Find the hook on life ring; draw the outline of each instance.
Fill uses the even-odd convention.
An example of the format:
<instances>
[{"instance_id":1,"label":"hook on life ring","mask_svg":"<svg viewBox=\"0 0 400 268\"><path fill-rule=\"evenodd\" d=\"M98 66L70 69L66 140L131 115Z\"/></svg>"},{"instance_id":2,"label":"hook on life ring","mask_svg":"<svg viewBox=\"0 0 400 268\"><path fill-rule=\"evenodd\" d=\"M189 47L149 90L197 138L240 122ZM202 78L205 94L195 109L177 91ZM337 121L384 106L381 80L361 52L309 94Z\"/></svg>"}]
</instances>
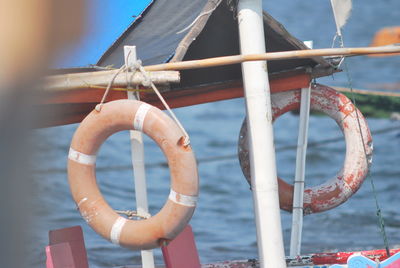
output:
<instances>
[{"instance_id":1,"label":"hook on life ring","mask_svg":"<svg viewBox=\"0 0 400 268\"><path fill-rule=\"evenodd\" d=\"M338 206L343 203L357 191L367 176L372 157L372 138L366 121L361 113L346 96L329 87L317 84L313 86L311 93L311 109L322 112L326 114L336 121L343 133L346 144L346 154L343 167L335 176L324 183L304 190L304 202L303 204L304 214L316 213L328 210ZM272 109L274 120L286 112L299 109L301 96L300 90L276 93L271 95ZM251 183L246 120L245 120L240 131L238 151L239 159L242 171L250 185ZM293 205L293 195L294 187L278 177L278 183L280 203L281 209L291 212Z\"/></svg>"},{"instance_id":2,"label":"hook on life ring","mask_svg":"<svg viewBox=\"0 0 400 268\"><path fill-rule=\"evenodd\" d=\"M194 213L198 194L198 177L196 159L190 146L186 146L182 143L184 135L172 119L157 108L139 101L129 100L119 100L104 104L100 112L92 111L83 121L75 133L71 143L68 164L68 177L72 195L82 216L94 230L105 238L116 244L133 249L148 249L157 247L164 243L173 239L184 229ZM123 130L135 130L142 131L155 141L167 157L171 176L171 189L169 197L162 209L155 215L144 220L129 220L117 214L107 203L102 196L96 182L95 165L97 152L102 144L110 135Z\"/></svg>"}]
</instances>

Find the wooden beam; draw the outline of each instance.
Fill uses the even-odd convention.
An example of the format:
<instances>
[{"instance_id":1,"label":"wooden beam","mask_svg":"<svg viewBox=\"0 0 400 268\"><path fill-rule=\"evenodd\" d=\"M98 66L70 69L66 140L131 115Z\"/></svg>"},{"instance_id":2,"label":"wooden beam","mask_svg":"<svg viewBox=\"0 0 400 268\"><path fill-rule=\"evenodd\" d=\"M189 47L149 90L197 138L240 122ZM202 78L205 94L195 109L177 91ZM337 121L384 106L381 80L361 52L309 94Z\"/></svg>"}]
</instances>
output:
<instances>
[{"instance_id":1,"label":"wooden beam","mask_svg":"<svg viewBox=\"0 0 400 268\"><path fill-rule=\"evenodd\" d=\"M41 116L36 125L38 127L45 127L75 123L79 122L98 104L102 97L105 89L88 88L79 90L73 90L47 93L40 97L41 103L35 106ZM161 93L172 109L175 108L183 107L205 103L243 97L243 88L241 80L232 82L226 82L209 85L205 85L190 89L185 89L175 90ZM272 93L297 89L309 86L311 79L311 75L307 73L297 71L295 72L275 74L270 76L270 84ZM161 109L165 109L157 97L154 93L141 93L141 100L153 105ZM121 99L126 99L127 96L125 91L110 91L106 101Z\"/></svg>"},{"instance_id":2,"label":"wooden beam","mask_svg":"<svg viewBox=\"0 0 400 268\"><path fill-rule=\"evenodd\" d=\"M99 103L101 100L106 88L98 87L100 88L87 87L89 88L82 88L78 89L55 92L47 92L42 95L40 103L43 104L54 104L77 103ZM120 99L126 99L127 95L126 91L121 91L111 90L108 95L106 101L110 101Z\"/></svg>"},{"instance_id":3,"label":"wooden beam","mask_svg":"<svg viewBox=\"0 0 400 268\"><path fill-rule=\"evenodd\" d=\"M235 64L251 61L264 61L285 60L294 59L313 58L317 56L344 56L363 55L387 53L400 53L400 45L387 45L389 46L369 47L345 48L310 49L304 50L298 50L278 52L272 52L260 54L236 55L230 56L216 57L204 59L175 62L146 66L144 67L146 71L154 71L179 70L196 69Z\"/></svg>"},{"instance_id":4,"label":"wooden beam","mask_svg":"<svg viewBox=\"0 0 400 268\"><path fill-rule=\"evenodd\" d=\"M360 94L365 95L379 96L394 97L400 97L400 93L396 92L395 92L375 91L362 89L353 89L341 87L331 87L338 91L350 93Z\"/></svg>"},{"instance_id":5,"label":"wooden beam","mask_svg":"<svg viewBox=\"0 0 400 268\"><path fill-rule=\"evenodd\" d=\"M43 91L55 91L76 90L96 86L101 86L106 87L110 81L114 78L113 86L123 87L127 87L129 82L130 85L139 85L146 80L141 72L121 72L119 70L114 70L90 72L77 73L56 75L48 76L43 79ZM148 75L153 83L158 84L180 83L180 74L176 71L162 71L160 72L149 72Z\"/></svg>"},{"instance_id":6,"label":"wooden beam","mask_svg":"<svg viewBox=\"0 0 400 268\"><path fill-rule=\"evenodd\" d=\"M215 85L204 86L194 89L165 92L163 96L169 104L171 108L176 108L200 104L243 97L244 94L242 82L236 81L238 82L233 82ZM274 79L270 81L271 92L273 93L307 87L308 87L311 79L309 74L296 75L296 76ZM150 94L146 93L141 96L142 100L159 108L164 109L161 103L155 94Z\"/></svg>"},{"instance_id":7,"label":"wooden beam","mask_svg":"<svg viewBox=\"0 0 400 268\"><path fill-rule=\"evenodd\" d=\"M182 89L163 92L162 94L169 103L173 102L170 106L174 108L188 106L203 103L229 99L243 97L243 89L241 80L232 82L225 82L216 84L199 86L191 89ZM78 90L71 90L56 92L48 92L41 97L41 104L86 103L99 103L104 93L105 88L95 88L89 87ZM292 76L285 76L281 74L274 75L270 77L271 81L271 93L277 92L305 87L310 83L311 75L304 73L300 73ZM126 92L111 90L106 101L109 101L126 98ZM154 93L141 93L141 99L146 102L152 103L156 103L158 99Z\"/></svg>"}]
</instances>

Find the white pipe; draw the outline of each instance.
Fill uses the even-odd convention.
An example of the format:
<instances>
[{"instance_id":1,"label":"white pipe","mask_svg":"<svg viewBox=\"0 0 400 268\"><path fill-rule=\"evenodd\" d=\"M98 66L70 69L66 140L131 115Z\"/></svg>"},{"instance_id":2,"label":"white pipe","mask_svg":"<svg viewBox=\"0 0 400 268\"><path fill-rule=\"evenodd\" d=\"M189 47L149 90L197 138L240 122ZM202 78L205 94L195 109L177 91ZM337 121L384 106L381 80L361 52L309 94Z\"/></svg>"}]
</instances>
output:
<instances>
[{"instance_id":1,"label":"white pipe","mask_svg":"<svg viewBox=\"0 0 400 268\"><path fill-rule=\"evenodd\" d=\"M307 88L302 88L301 93L300 118L297 150L296 163L293 204L292 227L291 232L290 255L293 258L300 255L301 249L301 244L303 220L303 205L304 187L305 175L306 157L307 147L308 129L309 121L310 101L311 87Z\"/></svg>"},{"instance_id":2,"label":"white pipe","mask_svg":"<svg viewBox=\"0 0 400 268\"><path fill-rule=\"evenodd\" d=\"M301 101L300 108L298 141L297 145L296 166L294 184L294 196L293 201L291 237L290 244L290 257L294 258L300 255L301 251L302 230L303 222L303 201L305 181L305 175L306 157L308 132L310 105L311 85L310 87L301 89ZM312 49L313 47L313 41L305 41L306 46Z\"/></svg>"},{"instance_id":3,"label":"white pipe","mask_svg":"<svg viewBox=\"0 0 400 268\"><path fill-rule=\"evenodd\" d=\"M132 162L134 174L134 179L136 199L137 211L139 215L149 215L148 211L147 188L145 175L144 156L144 149L142 133L139 131L130 131ZM136 55L136 46L124 46L124 50L125 64L132 67L137 58ZM153 268L155 267L153 251L151 250L142 250L141 253L142 260L142 264L143 268ZM128 91L128 99L138 100L139 99L135 92Z\"/></svg>"},{"instance_id":4,"label":"white pipe","mask_svg":"<svg viewBox=\"0 0 400 268\"><path fill-rule=\"evenodd\" d=\"M260 267L279 268L286 267L282 235L276 167L273 133L270 91L268 77L267 65L265 61L255 61L242 63L242 70L246 102L247 114L247 122L249 134L249 152L251 168L251 179L257 234L258 251L260 262ZM241 54L246 54L265 53L265 45L263 24L262 5L261 0L240 0L238 7L238 18L241 52Z\"/></svg>"}]
</instances>

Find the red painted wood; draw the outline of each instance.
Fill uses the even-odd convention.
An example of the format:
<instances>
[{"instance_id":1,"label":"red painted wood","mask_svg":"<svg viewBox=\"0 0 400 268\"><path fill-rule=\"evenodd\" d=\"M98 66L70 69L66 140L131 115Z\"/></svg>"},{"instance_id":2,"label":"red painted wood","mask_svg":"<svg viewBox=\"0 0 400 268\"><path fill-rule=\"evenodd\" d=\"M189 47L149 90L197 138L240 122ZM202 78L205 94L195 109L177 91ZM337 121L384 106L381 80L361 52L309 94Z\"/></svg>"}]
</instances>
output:
<instances>
[{"instance_id":1,"label":"red painted wood","mask_svg":"<svg viewBox=\"0 0 400 268\"><path fill-rule=\"evenodd\" d=\"M35 106L41 116L39 122L36 123L36 127L44 127L61 125L80 122L93 108L101 99L104 93L104 89L83 88L79 90L75 90L56 92L47 92L38 98L38 104ZM176 108L205 103L236 98L243 97L243 87L240 81L234 82L226 82L217 84L200 86L192 89L185 89L174 91L170 91L161 93L171 108ZM270 80L270 85L272 93L297 89L309 86L311 78L310 74L300 73L302 74L294 73L291 75L271 75ZM164 110L164 108L157 96L153 93L141 93L141 100ZM126 98L126 92L111 90L107 98L108 101Z\"/></svg>"},{"instance_id":2,"label":"red painted wood","mask_svg":"<svg viewBox=\"0 0 400 268\"><path fill-rule=\"evenodd\" d=\"M195 241L191 226L187 225L183 231L172 241L166 246L162 246L162 251L166 268L200 268L201 266L200 261L195 243Z\"/></svg>"},{"instance_id":3,"label":"red painted wood","mask_svg":"<svg viewBox=\"0 0 400 268\"><path fill-rule=\"evenodd\" d=\"M46 263L46 268L75 268L79 267L75 265L74 259L72 255L72 251L69 243L58 243L60 244L50 245L46 247L46 254L47 258Z\"/></svg>"},{"instance_id":4,"label":"red painted wood","mask_svg":"<svg viewBox=\"0 0 400 268\"><path fill-rule=\"evenodd\" d=\"M55 230L51 230L49 233L49 245L51 246L63 243L69 244L72 254L73 260L75 264L74 268L89 268L87 257L82 229L80 226L75 226L73 227L66 228ZM53 262L55 261L53 254Z\"/></svg>"},{"instance_id":5,"label":"red painted wood","mask_svg":"<svg viewBox=\"0 0 400 268\"><path fill-rule=\"evenodd\" d=\"M238 81L220 83L209 85L204 85L189 89L185 89L169 91L163 93L164 98L169 102L178 100L176 107L183 107L206 102L230 99L234 98L243 97L243 87L242 82ZM80 89L64 91L48 92L44 93L39 99L41 104L84 103L99 103L106 89L89 88L89 87ZM270 77L270 87L272 93L308 87L311 79L311 75L303 73L285 77L275 76ZM111 90L107 97L107 101L127 98L125 91L115 91ZM141 93L141 99L146 102L153 101L160 102L155 94L152 92L150 93ZM190 95L195 98L189 99Z\"/></svg>"}]
</instances>

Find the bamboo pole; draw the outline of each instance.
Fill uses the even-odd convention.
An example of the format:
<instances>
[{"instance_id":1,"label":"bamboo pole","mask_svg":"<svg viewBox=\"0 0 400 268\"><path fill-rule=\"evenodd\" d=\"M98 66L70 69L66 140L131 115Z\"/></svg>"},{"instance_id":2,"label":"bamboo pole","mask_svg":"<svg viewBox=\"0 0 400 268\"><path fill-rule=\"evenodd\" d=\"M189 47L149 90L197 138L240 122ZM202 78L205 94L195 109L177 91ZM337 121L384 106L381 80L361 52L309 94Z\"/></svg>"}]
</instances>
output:
<instances>
[{"instance_id":1,"label":"bamboo pole","mask_svg":"<svg viewBox=\"0 0 400 268\"><path fill-rule=\"evenodd\" d=\"M150 79L156 84L180 83L180 74L173 71L204 68L236 64L251 61L265 61L310 58L318 56L352 56L356 55L400 53L400 44L386 46L372 47L346 48L312 49L306 50L300 50L254 54L226 56L203 59L168 63L145 66L144 69L149 72ZM92 86L106 86L118 70L114 70L56 75L45 77L43 81L45 91L67 90L71 90L85 88ZM144 80L143 75L138 72L132 76L133 72L128 72L131 86L141 84ZM122 73L115 80L113 85L119 87L127 87L127 75Z\"/></svg>"},{"instance_id":2,"label":"bamboo pole","mask_svg":"<svg viewBox=\"0 0 400 268\"><path fill-rule=\"evenodd\" d=\"M341 87L331 87L338 91L350 93L353 93L367 95L379 96L394 97L400 97L400 93L394 92L375 91L370 90L358 89L353 89Z\"/></svg>"},{"instance_id":3,"label":"bamboo pole","mask_svg":"<svg viewBox=\"0 0 400 268\"><path fill-rule=\"evenodd\" d=\"M94 86L102 86L106 87L118 70L111 70L107 71L102 71L55 75L45 77L43 81L45 91L57 91L79 89ZM141 72L126 72L128 73L121 72L120 75L115 78L113 86L118 87L127 87L128 83L133 86L139 85L146 80ZM158 72L149 72L148 74L153 83L159 84L180 83L180 74L176 71L160 71Z\"/></svg>"},{"instance_id":4,"label":"bamboo pole","mask_svg":"<svg viewBox=\"0 0 400 268\"><path fill-rule=\"evenodd\" d=\"M279 52L274 52L258 54L237 55L209 58L205 59L176 62L153 65L145 66L146 71L178 70L195 69L220 66L225 65L237 64L249 61L259 61L268 60L266 61L309 58L319 56L351 56L356 55L379 54L393 53L400 52L400 47L399 43L394 45L373 47L345 48L312 49L306 50L298 50Z\"/></svg>"}]
</instances>

